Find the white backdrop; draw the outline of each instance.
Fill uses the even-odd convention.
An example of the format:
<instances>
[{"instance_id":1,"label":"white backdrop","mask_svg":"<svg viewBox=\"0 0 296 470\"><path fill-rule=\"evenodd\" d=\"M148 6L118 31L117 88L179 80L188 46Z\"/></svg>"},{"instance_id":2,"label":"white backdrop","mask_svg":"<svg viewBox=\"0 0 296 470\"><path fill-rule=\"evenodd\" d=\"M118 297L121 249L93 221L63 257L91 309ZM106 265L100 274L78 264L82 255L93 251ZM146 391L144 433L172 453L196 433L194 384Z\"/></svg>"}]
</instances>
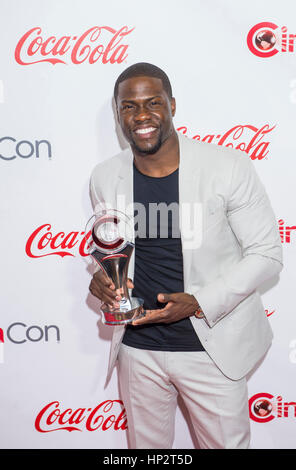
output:
<instances>
[{"instance_id":1,"label":"white backdrop","mask_svg":"<svg viewBox=\"0 0 296 470\"><path fill-rule=\"evenodd\" d=\"M233 0L187 0L182 3L175 0L150 0L146 5L133 0L103 2L99 0L1 0L0 83L1 250L0 391L0 447L6 448L127 448L126 424L119 397L116 370L108 387L104 386L112 328L101 324L97 301L88 293L92 269L83 253L82 232L91 212L88 190L89 176L96 163L110 157L126 145L118 135L112 104L112 93L115 79L127 66L140 61L151 62L163 68L170 77L177 102L175 126L190 137L204 139L214 145L232 145L249 154L267 190L281 228L285 267L277 284L273 279L259 289L275 335L273 345L262 364L249 379L249 389L253 448L295 448L296 404L296 323L294 302L295 276L295 169L296 52L291 39L289 50L285 51L285 35L296 33L296 7L293 2L272 0L240 2ZM258 46L248 47L247 35L254 26L265 22L264 28L274 32L278 42L269 49L278 52L272 57L260 56ZM177 414L175 448L192 448L195 444L180 406ZM263 398L274 405L265 415L257 415L252 406ZM83 34L95 27L102 27L100 36L94 28L79 42Z\"/></svg>"}]
</instances>

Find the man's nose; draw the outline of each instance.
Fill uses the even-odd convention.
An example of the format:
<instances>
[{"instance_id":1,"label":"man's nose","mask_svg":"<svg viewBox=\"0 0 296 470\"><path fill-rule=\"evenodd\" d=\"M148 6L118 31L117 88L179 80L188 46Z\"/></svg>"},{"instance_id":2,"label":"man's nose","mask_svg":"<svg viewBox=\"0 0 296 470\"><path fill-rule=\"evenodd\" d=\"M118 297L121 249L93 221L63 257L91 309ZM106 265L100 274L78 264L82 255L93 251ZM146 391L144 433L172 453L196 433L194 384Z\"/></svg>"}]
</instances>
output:
<instances>
[{"instance_id":1,"label":"man's nose","mask_svg":"<svg viewBox=\"0 0 296 470\"><path fill-rule=\"evenodd\" d=\"M137 121L144 121L150 119L150 115L151 116L149 111L146 107L142 106L144 107L139 107L136 112L134 116L134 119Z\"/></svg>"}]
</instances>

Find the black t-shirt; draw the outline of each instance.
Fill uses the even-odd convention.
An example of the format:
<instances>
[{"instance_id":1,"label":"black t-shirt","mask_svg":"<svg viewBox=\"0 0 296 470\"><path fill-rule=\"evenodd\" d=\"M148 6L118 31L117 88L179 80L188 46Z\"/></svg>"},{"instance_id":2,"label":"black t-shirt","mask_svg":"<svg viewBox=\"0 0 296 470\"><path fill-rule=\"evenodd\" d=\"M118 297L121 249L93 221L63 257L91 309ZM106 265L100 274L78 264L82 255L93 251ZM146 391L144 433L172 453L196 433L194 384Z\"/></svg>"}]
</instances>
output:
<instances>
[{"instance_id":1,"label":"black t-shirt","mask_svg":"<svg viewBox=\"0 0 296 470\"><path fill-rule=\"evenodd\" d=\"M157 301L157 294L161 292L165 293L184 292L183 273L183 259L178 217L179 194L178 189L178 169L166 176L158 178L144 175L133 164L134 174L134 206L135 228L135 265L132 296L144 298L144 309L151 309L162 308L166 305ZM193 328L191 321L189 317L169 324L159 323L135 326L128 324L123 339L123 343L129 346L141 349L173 351L203 351L204 349ZM161 203L172 204L168 209L173 209L166 211L156 211L156 205ZM137 206L137 202L146 208L145 215Z\"/></svg>"}]
</instances>

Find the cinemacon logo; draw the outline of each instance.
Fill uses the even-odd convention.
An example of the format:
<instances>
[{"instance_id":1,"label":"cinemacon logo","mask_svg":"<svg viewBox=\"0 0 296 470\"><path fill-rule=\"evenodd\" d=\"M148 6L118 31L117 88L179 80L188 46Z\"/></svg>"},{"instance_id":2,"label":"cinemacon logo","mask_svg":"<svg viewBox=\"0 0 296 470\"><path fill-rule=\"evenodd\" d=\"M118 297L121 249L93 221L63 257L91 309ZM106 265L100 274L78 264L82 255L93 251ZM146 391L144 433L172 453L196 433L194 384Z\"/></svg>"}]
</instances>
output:
<instances>
[{"instance_id":1,"label":"cinemacon logo","mask_svg":"<svg viewBox=\"0 0 296 470\"><path fill-rule=\"evenodd\" d=\"M0 138L0 159L7 161L11 161L19 157L22 159L35 158L45 158L52 159L52 150L51 145L49 141L44 139L42 140L36 140L32 142L28 140L17 140L16 138L9 136L5 136Z\"/></svg>"},{"instance_id":2,"label":"cinemacon logo","mask_svg":"<svg viewBox=\"0 0 296 470\"><path fill-rule=\"evenodd\" d=\"M266 423L271 421L276 418L283 418L296 417L296 402L288 402L284 401L282 396L278 396L276 397L268 393L259 393L249 398L249 414L251 419L256 422L261 423Z\"/></svg>"},{"instance_id":3,"label":"cinemacon logo","mask_svg":"<svg viewBox=\"0 0 296 470\"><path fill-rule=\"evenodd\" d=\"M6 336L2 328L0 328L0 343L4 344L5 336L10 341L15 344L22 344L28 342L38 342L42 341L47 342L50 340L58 342L60 341L60 331L57 325L46 325L42 327L37 325L33 325L29 326L22 322L14 322L8 327L6 331Z\"/></svg>"},{"instance_id":4,"label":"cinemacon logo","mask_svg":"<svg viewBox=\"0 0 296 470\"><path fill-rule=\"evenodd\" d=\"M261 22L252 27L248 33L247 38L247 44L250 51L257 56L263 58L271 57L275 55L279 52L294 52L294 41L296 37L296 34L288 33L288 30L286 26L280 27L271 22Z\"/></svg>"},{"instance_id":5,"label":"cinemacon logo","mask_svg":"<svg viewBox=\"0 0 296 470\"><path fill-rule=\"evenodd\" d=\"M4 336L3 331L0 327L0 363L3 363L4 361Z\"/></svg>"},{"instance_id":6,"label":"cinemacon logo","mask_svg":"<svg viewBox=\"0 0 296 470\"><path fill-rule=\"evenodd\" d=\"M19 40L15 49L15 59L18 64L23 65L30 65L43 62L47 62L53 65L58 64L71 64L78 65L84 63L94 64L99 61L103 64L111 63L109 64L122 63L127 57L128 44L124 43L134 28L130 29L126 26L116 29L109 26L94 26L88 29L80 35L64 35L59 37L43 32L40 26L29 29Z\"/></svg>"}]
</instances>

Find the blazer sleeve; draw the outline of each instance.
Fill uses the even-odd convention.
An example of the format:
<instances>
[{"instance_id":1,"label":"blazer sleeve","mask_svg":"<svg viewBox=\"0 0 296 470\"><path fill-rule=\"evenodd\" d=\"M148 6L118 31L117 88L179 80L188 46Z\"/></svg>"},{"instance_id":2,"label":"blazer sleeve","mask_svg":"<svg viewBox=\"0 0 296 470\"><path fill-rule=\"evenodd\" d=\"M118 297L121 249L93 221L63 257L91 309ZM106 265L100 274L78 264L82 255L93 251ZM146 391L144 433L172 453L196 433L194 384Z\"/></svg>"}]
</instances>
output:
<instances>
[{"instance_id":1,"label":"blazer sleeve","mask_svg":"<svg viewBox=\"0 0 296 470\"><path fill-rule=\"evenodd\" d=\"M283 258L282 247L278 228L274 213L264 187L255 170L254 165L248 156L237 151L237 155L234 163L227 201L227 216L229 224L241 247L242 253L242 259L227 272L203 287L198 291L193 293L204 313L207 324L212 327L221 319L233 310L238 304L255 290L262 283L280 272L283 267Z\"/></svg>"},{"instance_id":2,"label":"blazer sleeve","mask_svg":"<svg viewBox=\"0 0 296 470\"><path fill-rule=\"evenodd\" d=\"M104 200L103 196L101 192L98 188L98 185L95 184L95 177L94 172L93 172L90 178L89 189L90 197L94 214L94 215L100 212L104 207ZM100 270L102 270L97 262L95 262L94 271L93 269L93 274Z\"/></svg>"},{"instance_id":3,"label":"blazer sleeve","mask_svg":"<svg viewBox=\"0 0 296 470\"><path fill-rule=\"evenodd\" d=\"M102 211L105 207L105 203L103 195L100 187L96 182L96 175L97 169L95 173L95 170L90 177L90 182L89 187L90 197L94 214L97 214Z\"/></svg>"}]
</instances>

